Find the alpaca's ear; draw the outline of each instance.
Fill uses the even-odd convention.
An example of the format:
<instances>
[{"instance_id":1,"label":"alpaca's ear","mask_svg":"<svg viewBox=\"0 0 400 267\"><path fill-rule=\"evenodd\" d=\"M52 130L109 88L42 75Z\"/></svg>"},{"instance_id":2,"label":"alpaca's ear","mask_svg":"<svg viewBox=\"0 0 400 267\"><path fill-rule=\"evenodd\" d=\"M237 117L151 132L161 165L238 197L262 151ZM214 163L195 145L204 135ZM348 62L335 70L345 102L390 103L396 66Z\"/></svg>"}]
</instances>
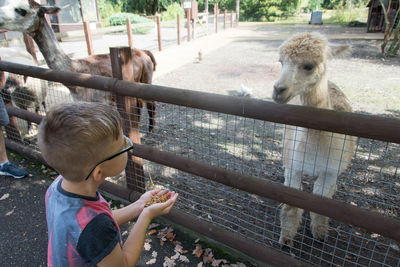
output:
<instances>
[{"instance_id":1,"label":"alpaca's ear","mask_svg":"<svg viewBox=\"0 0 400 267\"><path fill-rule=\"evenodd\" d=\"M40 6L40 11L45 14L54 15L58 13L61 9L59 7L53 6Z\"/></svg>"},{"instance_id":2,"label":"alpaca's ear","mask_svg":"<svg viewBox=\"0 0 400 267\"><path fill-rule=\"evenodd\" d=\"M346 55L350 50L350 46L348 45L344 45L330 44L330 46L331 54L330 52L331 57L338 57Z\"/></svg>"}]
</instances>

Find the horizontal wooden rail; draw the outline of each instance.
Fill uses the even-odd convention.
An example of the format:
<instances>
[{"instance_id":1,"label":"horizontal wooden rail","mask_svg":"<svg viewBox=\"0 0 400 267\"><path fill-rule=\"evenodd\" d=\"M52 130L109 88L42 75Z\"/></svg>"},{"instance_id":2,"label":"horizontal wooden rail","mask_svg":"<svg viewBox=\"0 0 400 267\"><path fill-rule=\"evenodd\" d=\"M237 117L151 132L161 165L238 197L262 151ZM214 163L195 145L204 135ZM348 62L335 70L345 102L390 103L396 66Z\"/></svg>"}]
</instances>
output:
<instances>
[{"instance_id":1,"label":"horizontal wooden rail","mask_svg":"<svg viewBox=\"0 0 400 267\"><path fill-rule=\"evenodd\" d=\"M223 168L213 166L167 152L161 151L145 145L134 144L133 155L145 159L192 174L197 175L216 182L257 195L321 214L342 222L351 224L365 229L371 232L377 233L400 242L400 220L399 220L373 212L339 201L323 197L292 188L287 187L283 185L270 182L254 177L233 172ZM15 116L22 115L28 118L27 111L22 111L15 112L16 108L8 108L10 115Z\"/></svg>"},{"instance_id":2,"label":"horizontal wooden rail","mask_svg":"<svg viewBox=\"0 0 400 267\"><path fill-rule=\"evenodd\" d=\"M400 144L400 123L399 119L329 110L286 104L276 104L272 102L248 98L220 95L193 91L162 86L128 82L101 76L86 74L52 70L18 64L4 61L0 61L0 70L68 84L114 92L120 95L139 97L145 100L152 100L199 109L278 123L292 125L368 138Z\"/></svg>"},{"instance_id":3,"label":"horizontal wooden rail","mask_svg":"<svg viewBox=\"0 0 400 267\"><path fill-rule=\"evenodd\" d=\"M234 233L205 221L197 217L173 208L169 214L164 216L169 220L208 237L216 241L221 242L229 246L242 252L255 259L272 264L275 266L310 266L310 265L295 259L290 256L283 253L254 242L237 233ZM141 195L141 193L134 191L107 181L104 181L100 187L100 189L124 199L133 202L139 199ZM6 139L5 141L8 148L15 151L28 158L32 158L36 161L45 164L46 163L40 153L19 143Z\"/></svg>"}]
</instances>

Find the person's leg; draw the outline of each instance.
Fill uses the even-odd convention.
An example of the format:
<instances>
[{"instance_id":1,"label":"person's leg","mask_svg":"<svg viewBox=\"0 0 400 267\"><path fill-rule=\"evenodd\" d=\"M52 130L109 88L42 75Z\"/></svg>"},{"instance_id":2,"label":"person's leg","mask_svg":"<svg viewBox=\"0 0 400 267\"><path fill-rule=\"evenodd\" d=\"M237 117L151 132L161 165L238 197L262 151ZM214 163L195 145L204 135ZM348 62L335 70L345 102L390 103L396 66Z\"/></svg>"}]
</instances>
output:
<instances>
[{"instance_id":1,"label":"person's leg","mask_svg":"<svg viewBox=\"0 0 400 267\"><path fill-rule=\"evenodd\" d=\"M17 167L8 161L8 157L7 157L2 127L0 127L0 132L1 130L0 137L0 175L5 175L12 176L15 178L21 178L25 177L28 173L23 169ZM2 98L0 95L0 126L4 126L8 124L10 121Z\"/></svg>"},{"instance_id":2,"label":"person's leg","mask_svg":"<svg viewBox=\"0 0 400 267\"><path fill-rule=\"evenodd\" d=\"M6 152L4 140L4 135L1 127L0 129L0 164L4 163L8 161L8 158Z\"/></svg>"}]
</instances>

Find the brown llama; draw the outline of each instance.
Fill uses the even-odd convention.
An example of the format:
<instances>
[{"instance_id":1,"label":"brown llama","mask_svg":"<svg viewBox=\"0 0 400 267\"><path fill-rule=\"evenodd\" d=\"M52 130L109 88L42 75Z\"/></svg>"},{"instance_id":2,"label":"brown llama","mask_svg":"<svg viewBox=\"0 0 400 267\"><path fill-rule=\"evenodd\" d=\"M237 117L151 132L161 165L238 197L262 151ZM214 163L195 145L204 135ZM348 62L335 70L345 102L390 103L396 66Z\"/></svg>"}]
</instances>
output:
<instances>
[{"instance_id":1,"label":"brown llama","mask_svg":"<svg viewBox=\"0 0 400 267\"><path fill-rule=\"evenodd\" d=\"M326 70L326 63L329 58L341 54L350 47L346 45L330 45L324 36L316 33L302 33L294 36L282 44L279 49L280 60L282 68L279 80L274 84L273 101L282 104L290 103L319 108L351 112L352 108L348 100L341 90L327 79ZM325 197L332 198L336 190L336 183L338 175L346 169L353 156L356 138L335 133L292 126L286 126L283 138L283 159L285 186L302 190L301 180L304 174L317 177L313 187L313 193ZM281 229L279 244L293 246L293 241L301 221L303 210L289 205L284 204L280 213ZM323 239L328 231L328 222L329 218L310 211L311 223L311 230L314 238Z\"/></svg>"},{"instance_id":2,"label":"brown llama","mask_svg":"<svg viewBox=\"0 0 400 267\"><path fill-rule=\"evenodd\" d=\"M49 68L59 70L93 74L112 77L112 71L110 58L110 54L94 55L85 58L73 60L67 56L61 48L57 40L53 31L45 18L45 14L54 15L60 11L60 7L40 5L33 0L7 0L4 6L0 7L0 29L4 29L12 31L17 31L29 34L35 41L44 57ZM156 67L156 63L154 57L150 51L144 50L140 50L135 48L131 50L132 52L132 57L134 76L134 81L138 82L151 84L153 73ZM104 101L112 99L110 95L96 90L89 90L85 88L67 85L74 100L81 100ZM146 102L149 116L149 131L152 131L155 125L156 105L153 101ZM139 98L137 102L137 107L141 108L144 102Z\"/></svg>"}]
</instances>

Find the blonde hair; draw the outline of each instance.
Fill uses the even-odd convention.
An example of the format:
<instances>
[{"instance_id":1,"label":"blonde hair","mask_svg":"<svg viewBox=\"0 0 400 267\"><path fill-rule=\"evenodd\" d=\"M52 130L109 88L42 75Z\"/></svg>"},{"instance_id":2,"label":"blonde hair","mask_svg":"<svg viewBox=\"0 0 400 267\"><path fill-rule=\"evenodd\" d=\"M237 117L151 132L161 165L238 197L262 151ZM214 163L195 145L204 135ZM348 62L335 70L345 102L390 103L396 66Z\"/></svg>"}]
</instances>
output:
<instances>
[{"instance_id":1,"label":"blonde hair","mask_svg":"<svg viewBox=\"0 0 400 267\"><path fill-rule=\"evenodd\" d=\"M48 164L58 171L66 179L73 181L79 181L84 179L86 172L98 162L106 157L107 148L110 143L120 137L122 130L122 123L121 118L117 110L105 104L84 102L75 102L73 103L58 104L50 110L40 124L38 136L38 145L44 158Z\"/></svg>"}]
</instances>

